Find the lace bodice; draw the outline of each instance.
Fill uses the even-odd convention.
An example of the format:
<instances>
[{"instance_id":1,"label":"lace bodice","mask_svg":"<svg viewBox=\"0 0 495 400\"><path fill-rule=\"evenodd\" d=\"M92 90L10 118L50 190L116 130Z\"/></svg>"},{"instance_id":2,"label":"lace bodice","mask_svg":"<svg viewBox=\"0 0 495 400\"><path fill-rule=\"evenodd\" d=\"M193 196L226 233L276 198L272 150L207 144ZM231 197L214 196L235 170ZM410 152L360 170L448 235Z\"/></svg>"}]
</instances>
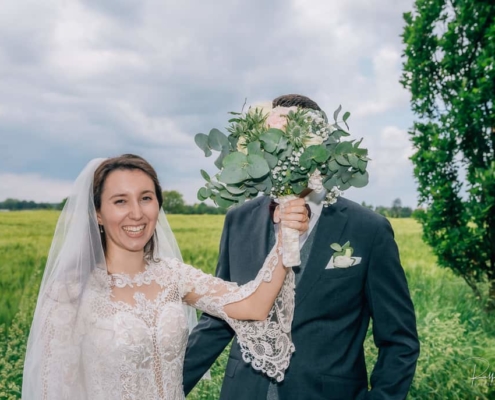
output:
<instances>
[{"instance_id":1,"label":"lace bodice","mask_svg":"<svg viewBox=\"0 0 495 400\"><path fill-rule=\"evenodd\" d=\"M81 309L71 309L71 303L52 302L47 309L45 331L46 362L43 369L43 399L76 399L80 398L113 400L122 399L184 399L182 380L183 363L188 334L188 327L183 304L187 304L226 320L235 330L246 362L274 379L281 380L294 348L289 336L294 306L294 274L289 270L281 291L266 321L241 321L230 319L224 311L224 306L250 296L263 281L269 281L277 262L276 254L273 249L256 279L242 286L213 277L175 259L167 259L147 265L145 271L133 276L122 274L107 275L106 270L96 268L84 289ZM61 298L59 293L52 298ZM71 331L68 326L76 327Z\"/></svg>"}]
</instances>

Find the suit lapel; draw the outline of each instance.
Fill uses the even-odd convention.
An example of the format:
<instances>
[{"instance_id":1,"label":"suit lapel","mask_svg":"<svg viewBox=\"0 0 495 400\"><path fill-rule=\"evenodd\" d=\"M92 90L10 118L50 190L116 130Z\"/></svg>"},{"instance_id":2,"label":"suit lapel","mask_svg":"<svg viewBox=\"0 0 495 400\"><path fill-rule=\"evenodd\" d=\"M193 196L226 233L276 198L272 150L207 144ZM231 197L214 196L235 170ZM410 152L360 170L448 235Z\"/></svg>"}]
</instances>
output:
<instances>
[{"instance_id":1,"label":"suit lapel","mask_svg":"<svg viewBox=\"0 0 495 400\"><path fill-rule=\"evenodd\" d=\"M347 222L346 208L342 207L337 204L323 209L318 222L315 228L316 230L313 245L301 280L297 286L295 298L296 302L296 307L299 306L309 292L318 280L334 251L329 247L333 243L340 243L340 239Z\"/></svg>"}]
</instances>

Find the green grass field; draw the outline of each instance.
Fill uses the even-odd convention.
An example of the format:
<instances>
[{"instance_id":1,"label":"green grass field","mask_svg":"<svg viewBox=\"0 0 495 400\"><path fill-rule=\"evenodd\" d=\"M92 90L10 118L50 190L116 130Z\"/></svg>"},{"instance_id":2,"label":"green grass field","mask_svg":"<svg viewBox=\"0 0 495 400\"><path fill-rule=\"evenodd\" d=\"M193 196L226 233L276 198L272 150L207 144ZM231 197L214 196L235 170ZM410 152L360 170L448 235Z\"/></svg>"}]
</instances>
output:
<instances>
[{"instance_id":1,"label":"green grass field","mask_svg":"<svg viewBox=\"0 0 495 400\"><path fill-rule=\"evenodd\" d=\"M417 371L409 399L495 399L495 378L472 380L474 367L479 368L490 362L487 373L495 374L495 319L484 313L464 281L447 270L439 268L431 251L421 240L421 226L412 219L392 220L418 319L418 329L422 346ZM0 399L19 399L25 343L36 299L37 291L56 222L58 212L46 211L0 213ZM185 216L173 215L168 217L182 251L184 261L211 273L215 268L224 216ZM217 399L222 379L226 354L222 354L212 369L213 380L201 382L188 399ZM376 356L376 350L369 335L365 348L370 371ZM474 357L481 358L485 361L470 359Z\"/></svg>"}]
</instances>

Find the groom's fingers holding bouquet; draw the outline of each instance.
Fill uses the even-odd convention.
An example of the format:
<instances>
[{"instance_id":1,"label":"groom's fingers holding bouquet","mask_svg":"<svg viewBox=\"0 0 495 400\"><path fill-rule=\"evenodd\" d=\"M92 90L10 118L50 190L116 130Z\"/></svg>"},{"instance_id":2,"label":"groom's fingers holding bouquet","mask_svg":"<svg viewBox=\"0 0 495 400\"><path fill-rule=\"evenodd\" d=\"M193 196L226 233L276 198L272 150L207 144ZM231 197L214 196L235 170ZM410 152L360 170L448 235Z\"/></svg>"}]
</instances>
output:
<instances>
[{"instance_id":1,"label":"groom's fingers holding bouquet","mask_svg":"<svg viewBox=\"0 0 495 400\"><path fill-rule=\"evenodd\" d=\"M274 222L280 222L281 224L290 228L298 230L301 234L305 232L309 229L309 214L308 209L305 202L303 198L292 200L284 205L281 205L276 208L274 215Z\"/></svg>"}]
</instances>

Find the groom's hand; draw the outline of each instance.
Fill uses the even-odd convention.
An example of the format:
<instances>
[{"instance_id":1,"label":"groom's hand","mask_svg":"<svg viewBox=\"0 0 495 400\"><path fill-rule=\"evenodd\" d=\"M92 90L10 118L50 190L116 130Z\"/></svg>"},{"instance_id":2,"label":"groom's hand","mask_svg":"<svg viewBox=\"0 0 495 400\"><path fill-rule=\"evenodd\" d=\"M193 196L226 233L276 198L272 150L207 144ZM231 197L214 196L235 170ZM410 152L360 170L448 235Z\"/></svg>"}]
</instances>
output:
<instances>
[{"instance_id":1,"label":"groom's hand","mask_svg":"<svg viewBox=\"0 0 495 400\"><path fill-rule=\"evenodd\" d=\"M277 205L274 211L273 218L274 223L281 223L285 226L298 230L302 234L309 229L309 212L304 199L300 198L298 199L292 200L284 205Z\"/></svg>"}]
</instances>

